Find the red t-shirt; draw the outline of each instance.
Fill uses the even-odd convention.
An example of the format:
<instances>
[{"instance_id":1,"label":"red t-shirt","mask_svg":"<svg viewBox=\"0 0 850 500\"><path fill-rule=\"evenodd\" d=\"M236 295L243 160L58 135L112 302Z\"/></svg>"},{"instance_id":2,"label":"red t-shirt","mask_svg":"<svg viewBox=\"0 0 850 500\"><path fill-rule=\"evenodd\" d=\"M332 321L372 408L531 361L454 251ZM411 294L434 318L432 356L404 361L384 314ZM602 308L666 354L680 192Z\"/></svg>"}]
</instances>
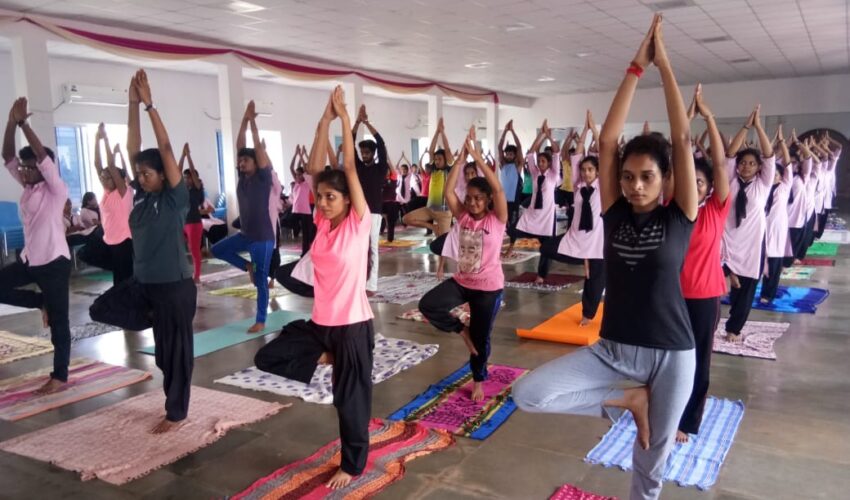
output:
<instances>
[{"instance_id":1,"label":"red t-shirt","mask_svg":"<svg viewBox=\"0 0 850 500\"><path fill-rule=\"evenodd\" d=\"M718 297L726 294L726 283L721 264L720 247L726 219L731 205L731 196L728 196L723 205L718 201L716 195L712 194L703 206L699 208L688 248L680 276L683 297L687 299L700 299Z\"/></svg>"}]
</instances>

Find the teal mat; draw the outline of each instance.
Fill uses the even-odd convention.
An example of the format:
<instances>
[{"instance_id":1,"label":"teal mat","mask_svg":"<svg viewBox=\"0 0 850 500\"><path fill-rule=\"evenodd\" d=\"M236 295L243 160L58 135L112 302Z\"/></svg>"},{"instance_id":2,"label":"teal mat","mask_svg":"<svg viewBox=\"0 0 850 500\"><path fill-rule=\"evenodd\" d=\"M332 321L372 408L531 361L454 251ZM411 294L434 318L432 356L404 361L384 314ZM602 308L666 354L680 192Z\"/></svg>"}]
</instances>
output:
<instances>
[{"instance_id":1,"label":"teal mat","mask_svg":"<svg viewBox=\"0 0 850 500\"><path fill-rule=\"evenodd\" d=\"M101 272L88 273L81 276L88 280L92 281L96 281L113 282L113 273L109 271L99 271Z\"/></svg>"},{"instance_id":2,"label":"teal mat","mask_svg":"<svg viewBox=\"0 0 850 500\"><path fill-rule=\"evenodd\" d=\"M416 254L433 255L428 245L424 245L426 246L422 246L412 249L411 252L412 253Z\"/></svg>"},{"instance_id":3,"label":"teal mat","mask_svg":"<svg viewBox=\"0 0 850 500\"><path fill-rule=\"evenodd\" d=\"M279 331L285 324L300 319L309 319L311 314L286 311L276 311L268 314L266 322L267 327L264 331L254 334L247 334L246 330L256 322L253 317L199 333L194 335L194 354L195 358L275 332ZM150 355L154 355L154 345L140 349L138 351Z\"/></svg>"}]
</instances>

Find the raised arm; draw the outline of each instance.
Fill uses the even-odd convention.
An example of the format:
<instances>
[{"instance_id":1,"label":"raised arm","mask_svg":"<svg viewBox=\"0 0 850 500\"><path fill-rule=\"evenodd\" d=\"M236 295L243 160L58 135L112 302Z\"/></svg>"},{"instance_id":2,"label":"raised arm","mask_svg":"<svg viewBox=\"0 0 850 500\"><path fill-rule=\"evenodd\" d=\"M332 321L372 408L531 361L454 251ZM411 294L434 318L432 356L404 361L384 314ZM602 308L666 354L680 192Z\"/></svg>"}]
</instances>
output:
<instances>
[{"instance_id":1,"label":"raised arm","mask_svg":"<svg viewBox=\"0 0 850 500\"><path fill-rule=\"evenodd\" d=\"M741 148L749 133L749 131L753 123L755 115L755 110L753 110L742 127L732 139L726 152L728 158L733 158Z\"/></svg>"},{"instance_id":2,"label":"raised arm","mask_svg":"<svg viewBox=\"0 0 850 500\"><path fill-rule=\"evenodd\" d=\"M541 126L541 128L532 145L529 152L535 154L539 153L539 149L541 145L546 138L546 134L545 132L548 128L548 120L544 120Z\"/></svg>"},{"instance_id":3,"label":"raised arm","mask_svg":"<svg viewBox=\"0 0 850 500\"><path fill-rule=\"evenodd\" d=\"M190 177L192 185L195 189L201 189L201 183L199 175L195 167L191 154L190 148L188 142L184 144L183 153L188 163L190 173ZM182 164L180 168L182 172Z\"/></svg>"},{"instance_id":4,"label":"raised arm","mask_svg":"<svg viewBox=\"0 0 850 500\"><path fill-rule=\"evenodd\" d=\"M656 26L660 20L660 16L656 14L653 19L652 23L615 95L600 134L599 141L599 177L601 204L601 210L604 214L616 201L621 195L619 184L619 159L618 140L625 124L640 75L650 62L654 52L654 34Z\"/></svg>"},{"instance_id":5,"label":"raised arm","mask_svg":"<svg viewBox=\"0 0 850 500\"><path fill-rule=\"evenodd\" d=\"M299 159L300 155L300 145L297 145L292 157L289 168L293 181L296 176L296 165Z\"/></svg>"},{"instance_id":6,"label":"raised arm","mask_svg":"<svg viewBox=\"0 0 850 500\"><path fill-rule=\"evenodd\" d=\"M119 144L116 144L113 151L113 157L117 157L120 162L121 166L119 168L123 170L130 179L134 179L133 175L134 171L132 168L128 170L126 161L122 151Z\"/></svg>"},{"instance_id":7,"label":"raised arm","mask_svg":"<svg viewBox=\"0 0 850 500\"><path fill-rule=\"evenodd\" d=\"M251 120L251 115L249 115L249 106L251 109L252 113L256 110L252 105L254 101L250 101L243 115L239 130L237 134L236 143L236 148L237 154L241 150L247 146L247 132L250 120Z\"/></svg>"},{"instance_id":8,"label":"raised arm","mask_svg":"<svg viewBox=\"0 0 850 500\"><path fill-rule=\"evenodd\" d=\"M351 207L361 219L368 211L368 205L357 172L355 158L355 149L353 136L347 134L343 134L343 169L345 173L349 190L349 195L351 202ZM341 86L337 86L332 93L330 104L332 107L332 113L339 117L342 122L342 129L347 130L351 127L350 118L347 111L345 103L345 96ZM327 125L324 129L327 136Z\"/></svg>"},{"instance_id":9,"label":"raised arm","mask_svg":"<svg viewBox=\"0 0 850 500\"><path fill-rule=\"evenodd\" d=\"M690 124L684 102L667 54L662 31L662 23L658 22L655 29L654 48L655 55L654 62L659 69L661 75L670 127L670 137L672 144L673 176L675 184L674 200L690 222L696 219L698 207L698 194L696 184L696 177L691 144Z\"/></svg>"},{"instance_id":10,"label":"raised arm","mask_svg":"<svg viewBox=\"0 0 850 500\"><path fill-rule=\"evenodd\" d=\"M783 163L787 167L786 171L790 169L791 161L791 157L784 136L782 128L782 124L778 124L777 133L776 147L778 147Z\"/></svg>"},{"instance_id":11,"label":"raised arm","mask_svg":"<svg viewBox=\"0 0 850 500\"><path fill-rule=\"evenodd\" d=\"M493 199L493 209L496 216L501 223L507 223L508 217L508 211L506 197L502 186L498 176L492 169L486 168L482 156L475 143L476 136L474 127L471 127L469 139L466 141L468 145L467 149L475 161L478 168L483 174L483 176L491 187Z\"/></svg>"},{"instance_id":12,"label":"raised arm","mask_svg":"<svg viewBox=\"0 0 850 500\"><path fill-rule=\"evenodd\" d=\"M15 143L15 134L18 124L15 115L15 108L17 100L10 109L9 117L4 135L2 154L5 163L8 163L16 158ZM18 182L21 182L17 176L17 170L13 174Z\"/></svg>"},{"instance_id":13,"label":"raised arm","mask_svg":"<svg viewBox=\"0 0 850 500\"><path fill-rule=\"evenodd\" d=\"M98 127L95 137L94 156L94 165L99 179L102 185L103 183L103 179L102 177L104 170L102 162L101 147L101 143L106 135L104 123L101 122ZM109 150L107 145L107 155Z\"/></svg>"},{"instance_id":14,"label":"raised arm","mask_svg":"<svg viewBox=\"0 0 850 500\"><path fill-rule=\"evenodd\" d=\"M163 163L165 176L170 186L173 188L179 185L182 179L182 174L175 158L172 146L165 127L157 110L153 105L152 96L150 87L147 76L144 70L139 70L136 74L135 84L140 98L145 105L153 128L161 158Z\"/></svg>"},{"instance_id":15,"label":"raised arm","mask_svg":"<svg viewBox=\"0 0 850 500\"><path fill-rule=\"evenodd\" d=\"M767 158L774 156L773 145L762 125L760 117L760 104L755 108L753 124L759 139L762 157Z\"/></svg>"},{"instance_id":16,"label":"raised arm","mask_svg":"<svg viewBox=\"0 0 850 500\"><path fill-rule=\"evenodd\" d=\"M259 131L256 122L257 115L254 100L250 101L246 110L246 115L249 116L249 121L255 152L257 167L263 169L272 167L271 161L267 154L265 146L260 137Z\"/></svg>"},{"instance_id":17,"label":"raised arm","mask_svg":"<svg viewBox=\"0 0 850 500\"><path fill-rule=\"evenodd\" d=\"M136 75L134 75L131 80L128 91L129 98L128 113L128 132L126 144L127 154L127 159L132 170L134 179L139 179L139 174L136 164L136 157L141 150L140 113L139 109L141 102L136 83Z\"/></svg>"},{"instance_id":18,"label":"raised arm","mask_svg":"<svg viewBox=\"0 0 850 500\"><path fill-rule=\"evenodd\" d=\"M438 121L437 128L431 142L428 150L429 156L432 162L434 161L434 157L437 146L438 141L440 138L442 130L443 132L444 123L442 117Z\"/></svg>"},{"instance_id":19,"label":"raised arm","mask_svg":"<svg viewBox=\"0 0 850 500\"><path fill-rule=\"evenodd\" d=\"M721 137L713 114L703 98L701 85L697 85L695 96L696 110L704 119L706 123L706 131L709 137L711 153L714 195L721 204L725 203L729 193L729 180L726 168L726 161L725 148Z\"/></svg>"},{"instance_id":20,"label":"raised arm","mask_svg":"<svg viewBox=\"0 0 850 500\"><path fill-rule=\"evenodd\" d=\"M462 161L456 161L451 166L444 191L445 200L448 207L454 217L459 218L464 214L465 210L464 204L458 197L455 191L460 174L464 167Z\"/></svg>"},{"instance_id":21,"label":"raised arm","mask_svg":"<svg viewBox=\"0 0 850 500\"><path fill-rule=\"evenodd\" d=\"M498 153L499 165L500 169L506 162L507 164L504 154L505 143L508 131L509 131L512 125L513 121L511 119L505 126L499 140L498 145Z\"/></svg>"},{"instance_id":22,"label":"raised arm","mask_svg":"<svg viewBox=\"0 0 850 500\"><path fill-rule=\"evenodd\" d=\"M95 165L98 171L99 179L104 171L100 157L100 139L102 139L106 148L107 164L105 171L110 177L116 189L121 197L125 195L127 188L126 180L120 173L115 164L115 160L114 155L110 153L111 149L107 134L103 122L99 126L97 134L99 138L96 142L95 159Z\"/></svg>"},{"instance_id":23,"label":"raised arm","mask_svg":"<svg viewBox=\"0 0 850 500\"><path fill-rule=\"evenodd\" d=\"M454 163L455 159L452 153L452 150L448 141L445 131L444 127L440 130L441 139L442 137L442 142L446 157L446 161L448 165L452 165Z\"/></svg>"}]
</instances>

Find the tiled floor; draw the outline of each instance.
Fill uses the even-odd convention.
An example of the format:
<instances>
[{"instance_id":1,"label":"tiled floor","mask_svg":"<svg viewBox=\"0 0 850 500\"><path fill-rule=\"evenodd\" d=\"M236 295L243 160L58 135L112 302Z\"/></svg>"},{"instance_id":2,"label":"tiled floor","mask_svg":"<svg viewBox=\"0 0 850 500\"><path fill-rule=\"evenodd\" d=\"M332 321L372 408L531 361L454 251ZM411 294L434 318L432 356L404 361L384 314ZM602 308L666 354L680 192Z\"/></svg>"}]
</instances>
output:
<instances>
[{"instance_id":1,"label":"tiled floor","mask_svg":"<svg viewBox=\"0 0 850 500\"><path fill-rule=\"evenodd\" d=\"M777 344L778 362L714 355L711 394L745 401L746 415L717 484L707 493L666 484L662 497L670 499L829 499L846 498L850 487L850 362L850 274L847 267L850 246L844 246L835 268L819 268L809 286L829 287L831 295L815 315L778 315L754 311L751 319L789 321L793 326ZM516 413L492 436L484 442L461 439L454 448L409 462L406 477L383 492L380 498L493 498L544 499L566 481L605 495L628 496L629 473L586 464L581 460L609 428L605 419ZM0 498L118 499L123 498L210 498L233 494L281 466L308 455L338 435L334 408L297 401L293 407L266 421L233 431L215 444L120 488L98 481L81 482L75 473L0 451ZM394 319L409 306L375 305L376 330L385 335L441 345L439 353L429 360L378 385L374 390L373 416L387 416L431 384L458 368L467 358L461 340L422 324ZM493 335L492 361L530 368L575 349L570 346L517 339L514 328L531 327L580 299L579 285L558 293L508 290ZM161 376L151 358L134 350L153 343L151 334L115 332L76 343L72 354L153 371L155 379L14 423L0 422L1 440L84 414L142 392L161 389ZM268 400L288 399L211 383L214 379L251 365L253 355L264 340L257 339L196 359L194 384ZM252 316L253 301L209 296L201 290L195 326L198 331ZM401 249L381 254L381 275L435 268L436 258ZM0 329L27 334L40 329L40 316L34 312L0 317ZM50 364L50 355L0 366L0 378L20 374ZM72 324L84 324L92 297L72 293ZM273 308L309 312L312 302L291 294L274 300ZM109 284L77 278L73 281L74 290L103 291ZM507 275L535 269L536 259L505 270ZM246 277L213 286L248 282Z\"/></svg>"}]
</instances>

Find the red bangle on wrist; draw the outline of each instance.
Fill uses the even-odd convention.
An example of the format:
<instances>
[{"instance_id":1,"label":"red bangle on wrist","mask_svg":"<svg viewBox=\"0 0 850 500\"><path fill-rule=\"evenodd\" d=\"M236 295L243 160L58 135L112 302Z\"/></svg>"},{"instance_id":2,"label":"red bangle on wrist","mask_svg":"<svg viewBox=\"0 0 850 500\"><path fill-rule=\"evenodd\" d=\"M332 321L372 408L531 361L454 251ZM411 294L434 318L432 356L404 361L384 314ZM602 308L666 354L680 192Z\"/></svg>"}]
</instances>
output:
<instances>
[{"instance_id":1,"label":"red bangle on wrist","mask_svg":"<svg viewBox=\"0 0 850 500\"><path fill-rule=\"evenodd\" d=\"M641 78L642 75L644 71L645 70L638 65L634 63L632 63L629 67L626 72L628 74L634 74L637 78Z\"/></svg>"}]
</instances>

